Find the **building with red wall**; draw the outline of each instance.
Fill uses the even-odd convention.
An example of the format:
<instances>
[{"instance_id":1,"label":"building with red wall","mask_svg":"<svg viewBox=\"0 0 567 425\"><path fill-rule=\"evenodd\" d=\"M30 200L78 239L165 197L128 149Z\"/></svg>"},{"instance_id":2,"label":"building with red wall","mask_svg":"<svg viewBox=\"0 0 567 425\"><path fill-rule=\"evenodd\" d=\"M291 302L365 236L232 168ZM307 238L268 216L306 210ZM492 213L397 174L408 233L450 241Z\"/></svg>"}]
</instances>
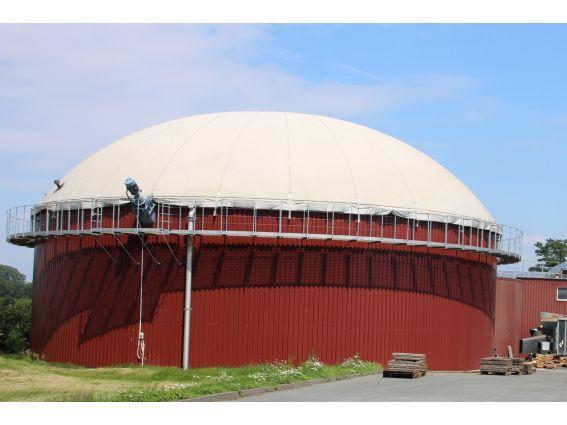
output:
<instances>
[{"instance_id":1,"label":"building with red wall","mask_svg":"<svg viewBox=\"0 0 567 425\"><path fill-rule=\"evenodd\" d=\"M530 329L538 328L541 323L540 313L545 312L558 314L567 316L567 302L558 300L557 292L558 288L567 288L567 280L559 278L506 278L498 277L496 295L496 322L495 347L500 355L506 355L508 344L512 347L515 356L526 356L519 352L521 339L530 337Z\"/></svg>"},{"instance_id":2,"label":"building with red wall","mask_svg":"<svg viewBox=\"0 0 567 425\"><path fill-rule=\"evenodd\" d=\"M14 208L8 212L8 241L35 249L32 331L32 348L48 360L94 366L141 362L145 364L183 366L186 358L190 367L243 364L291 359L299 363L315 352L325 363L337 363L357 353L364 359L385 363L394 351L427 353L430 368L440 370L476 369L480 358L493 353L497 315L516 315L515 305L499 312L497 304L518 291L513 282L506 287L496 285L496 264L515 262L520 259L521 231L497 224L474 194L452 174L430 158L401 141L371 129L340 120L305 114L269 112L239 112L202 115L169 122L130 135L94 154L69 172L37 205ZM151 193L155 202L155 222L143 225L125 193L124 178L133 176L145 193ZM516 338L516 329L496 331L498 342Z\"/></svg>"}]
</instances>

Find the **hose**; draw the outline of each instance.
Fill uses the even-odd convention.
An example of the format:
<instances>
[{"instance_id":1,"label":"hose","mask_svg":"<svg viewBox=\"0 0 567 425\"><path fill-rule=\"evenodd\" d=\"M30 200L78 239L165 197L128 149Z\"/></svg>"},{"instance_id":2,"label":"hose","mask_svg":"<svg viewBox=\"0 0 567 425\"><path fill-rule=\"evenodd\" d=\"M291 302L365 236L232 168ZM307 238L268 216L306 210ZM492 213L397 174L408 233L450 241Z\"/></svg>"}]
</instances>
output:
<instances>
[{"instance_id":1,"label":"hose","mask_svg":"<svg viewBox=\"0 0 567 425\"><path fill-rule=\"evenodd\" d=\"M145 345L144 334L142 330L143 294L143 287L144 265L144 247L142 243L141 248L140 275L140 293L139 300L140 298L139 309L139 331L138 336L137 357L140 362L142 367L144 366L145 356Z\"/></svg>"}]
</instances>

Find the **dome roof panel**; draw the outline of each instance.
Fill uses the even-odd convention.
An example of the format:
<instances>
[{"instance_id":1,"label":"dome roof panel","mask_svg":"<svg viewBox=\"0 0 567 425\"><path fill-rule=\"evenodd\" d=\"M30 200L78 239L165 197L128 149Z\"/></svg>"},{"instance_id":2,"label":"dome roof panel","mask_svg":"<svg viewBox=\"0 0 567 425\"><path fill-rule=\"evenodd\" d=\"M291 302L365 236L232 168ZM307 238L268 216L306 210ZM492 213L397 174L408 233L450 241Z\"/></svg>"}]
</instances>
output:
<instances>
[{"instance_id":1,"label":"dome roof panel","mask_svg":"<svg viewBox=\"0 0 567 425\"><path fill-rule=\"evenodd\" d=\"M124 197L124 178L134 177L145 193L152 193L156 197L197 197L308 201L371 205L470 217L485 221L494 221L479 199L455 176L431 158L403 142L378 131L342 120L307 114L279 112L227 112L193 116L172 121L142 130L115 142L86 159L60 180L65 184L61 189L48 192L42 202L76 199Z\"/></svg>"}]
</instances>

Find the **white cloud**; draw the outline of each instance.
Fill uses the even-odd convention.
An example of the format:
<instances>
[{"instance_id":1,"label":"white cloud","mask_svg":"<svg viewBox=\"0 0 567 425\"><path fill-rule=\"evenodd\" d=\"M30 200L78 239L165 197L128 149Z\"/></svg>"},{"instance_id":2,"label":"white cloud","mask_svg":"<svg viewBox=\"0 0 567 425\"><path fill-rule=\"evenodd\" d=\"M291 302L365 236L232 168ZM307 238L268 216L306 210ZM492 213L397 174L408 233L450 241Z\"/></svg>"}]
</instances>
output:
<instances>
[{"instance_id":1,"label":"white cloud","mask_svg":"<svg viewBox=\"0 0 567 425\"><path fill-rule=\"evenodd\" d=\"M192 114L215 111L268 109L307 112L336 116L349 119L359 114L376 113L417 103L450 99L471 89L477 83L465 75L419 75L368 84L346 84L339 81L311 81L270 63L271 51L277 56L282 52L268 25L0 25L0 118L0 151L4 154L23 154L43 160L58 162L60 174L86 156L128 133L164 121Z\"/></svg>"}]
</instances>

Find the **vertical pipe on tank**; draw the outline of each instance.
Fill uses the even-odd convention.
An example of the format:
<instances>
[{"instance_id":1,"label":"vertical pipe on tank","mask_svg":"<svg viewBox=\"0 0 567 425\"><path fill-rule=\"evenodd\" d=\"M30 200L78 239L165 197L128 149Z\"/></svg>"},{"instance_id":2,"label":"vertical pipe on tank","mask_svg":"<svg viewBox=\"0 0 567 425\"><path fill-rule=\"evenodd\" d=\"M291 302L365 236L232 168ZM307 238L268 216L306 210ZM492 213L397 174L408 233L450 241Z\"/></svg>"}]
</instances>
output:
<instances>
[{"instance_id":1,"label":"vertical pipe on tank","mask_svg":"<svg viewBox=\"0 0 567 425\"><path fill-rule=\"evenodd\" d=\"M189 233L187 237L186 283L185 290L184 319L183 353L183 369L187 370L189 367L189 356L190 322L191 297L192 279L192 265L193 243L194 217L194 208L190 208L188 218L188 227Z\"/></svg>"}]
</instances>

